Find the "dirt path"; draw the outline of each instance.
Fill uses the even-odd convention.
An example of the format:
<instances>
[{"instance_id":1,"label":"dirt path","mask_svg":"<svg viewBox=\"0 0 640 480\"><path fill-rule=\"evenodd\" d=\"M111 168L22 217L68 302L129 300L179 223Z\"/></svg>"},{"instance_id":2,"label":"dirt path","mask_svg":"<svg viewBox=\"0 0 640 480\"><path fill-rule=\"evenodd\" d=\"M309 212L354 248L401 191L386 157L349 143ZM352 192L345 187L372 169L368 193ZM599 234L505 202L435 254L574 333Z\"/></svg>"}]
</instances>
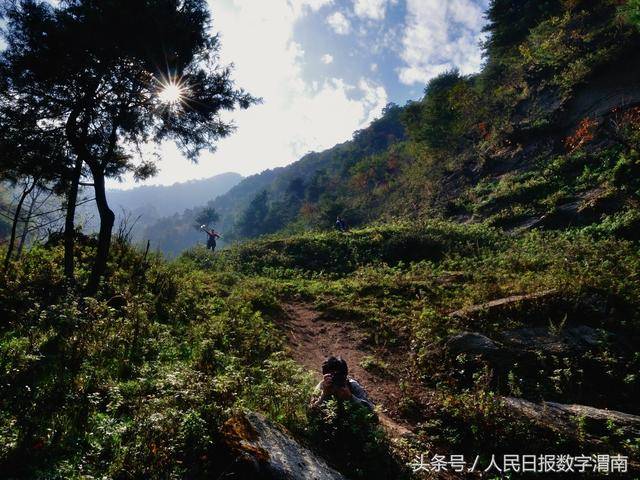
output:
<instances>
[{"instance_id":1,"label":"dirt path","mask_svg":"<svg viewBox=\"0 0 640 480\"><path fill-rule=\"evenodd\" d=\"M309 306L304 304L290 304L285 307L287 317L282 326L286 332L293 359L317 374L317 379L321 380L320 366L328 355L341 355L348 363L350 375L363 385L378 408L379 417L381 422L391 436L396 437L411 434L411 425L401 419L398 413L399 402L403 398L403 394L394 375L386 372L379 375L368 371L361 367L360 362L368 355L373 355L378 358L386 354L369 349L364 341L365 335L348 322L324 320L320 314Z\"/></svg>"}]
</instances>

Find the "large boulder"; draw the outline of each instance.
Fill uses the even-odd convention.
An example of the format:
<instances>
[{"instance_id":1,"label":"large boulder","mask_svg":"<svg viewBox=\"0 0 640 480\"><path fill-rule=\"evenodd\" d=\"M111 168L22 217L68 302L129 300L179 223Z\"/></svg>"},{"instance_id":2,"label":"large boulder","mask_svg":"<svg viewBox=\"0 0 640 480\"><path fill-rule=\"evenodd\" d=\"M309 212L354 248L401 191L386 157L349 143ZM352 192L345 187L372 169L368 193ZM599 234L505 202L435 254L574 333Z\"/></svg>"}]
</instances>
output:
<instances>
[{"instance_id":1,"label":"large boulder","mask_svg":"<svg viewBox=\"0 0 640 480\"><path fill-rule=\"evenodd\" d=\"M570 326L555 331L549 327L529 327L503 331L494 335L495 340L477 332L463 332L449 337L444 343L444 351L451 356L462 354L479 355L484 358L492 360L503 360L510 362L524 359L528 357L527 352L540 352L551 354L568 356L579 355L586 351L596 349L605 342L615 339L618 346L625 346L625 342L613 333L583 325Z\"/></svg>"},{"instance_id":2,"label":"large boulder","mask_svg":"<svg viewBox=\"0 0 640 480\"><path fill-rule=\"evenodd\" d=\"M425 360L432 369L430 373L437 381L452 380L462 387L467 388L475 382L479 375L499 392L521 396L534 400L545 398L567 402L587 402L595 406L604 407L639 413L637 399L638 386L633 377L637 371L633 361L636 350L633 340L620 334L582 324L523 327L494 332L488 335L478 332L464 332L451 336L433 348L433 353Z\"/></svg>"},{"instance_id":3,"label":"large boulder","mask_svg":"<svg viewBox=\"0 0 640 480\"><path fill-rule=\"evenodd\" d=\"M529 322L548 318L548 313L558 308L559 296L555 290L549 290L521 295L514 295L470 306L450 313L449 317L454 321L468 327L486 327L487 323L498 322L500 328L509 328L510 324L514 326L519 325L525 316Z\"/></svg>"},{"instance_id":4,"label":"large boulder","mask_svg":"<svg viewBox=\"0 0 640 480\"><path fill-rule=\"evenodd\" d=\"M477 354L482 355L491 355L497 352L499 348L493 340L479 333L469 332L463 332L449 338L446 342L444 347L447 352L452 355L457 355L461 353Z\"/></svg>"},{"instance_id":5,"label":"large boulder","mask_svg":"<svg viewBox=\"0 0 640 480\"><path fill-rule=\"evenodd\" d=\"M503 343L511 348L522 350L540 351L553 354L578 354L584 351L597 347L609 338L613 338L613 334L584 325L577 325L572 327L568 327L555 331L548 327L529 327L504 332L498 336Z\"/></svg>"},{"instance_id":6,"label":"large boulder","mask_svg":"<svg viewBox=\"0 0 640 480\"><path fill-rule=\"evenodd\" d=\"M595 290L583 292L579 295L568 295L554 288L527 294L509 296L477 304L454 311L449 314L451 321L461 329L472 331L492 331L513 330L519 328L555 325L560 326L586 325L597 328L616 329L624 318L633 313L622 299Z\"/></svg>"},{"instance_id":7,"label":"large boulder","mask_svg":"<svg viewBox=\"0 0 640 480\"><path fill-rule=\"evenodd\" d=\"M241 478L261 480L297 480L301 479L316 480L346 480L343 475L329 466L321 457L299 443L286 431L274 425L263 416L253 411L233 417L225 424L223 430L225 441L232 454L236 459L235 478Z\"/></svg>"},{"instance_id":8,"label":"large boulder","mask_svg":"<svg viewBox=\"0 0 640 480\"><path fill-rule=\"evenodd\" d=\"M600 409L589 406L574 404L566 404L551 402L534 403L521 398L505 397L504 401L506 405L519 414L531 419L542 426L553 428L571 436L576 435L579 422L584 430L580 434L585 435L587 442L596 444L601 443L604 436L611 435L613 431L620 437L632 439L640 438L640 416L633 415L613 410Z\"/></svg>"}]
</instances>

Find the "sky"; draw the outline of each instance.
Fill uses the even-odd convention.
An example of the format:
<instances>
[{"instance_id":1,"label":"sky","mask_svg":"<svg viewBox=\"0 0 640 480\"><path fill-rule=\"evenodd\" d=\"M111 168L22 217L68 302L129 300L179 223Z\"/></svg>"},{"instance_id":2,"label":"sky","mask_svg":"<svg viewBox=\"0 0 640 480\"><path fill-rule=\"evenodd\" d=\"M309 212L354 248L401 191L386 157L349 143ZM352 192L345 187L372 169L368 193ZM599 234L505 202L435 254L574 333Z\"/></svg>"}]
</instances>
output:
<instances>
[{"instance_id":1,"label":"sky","mask_svg":"<svg viewBox=\"0 0 640 480\"><path fill-rule=\"evenodd\" d=\"M465 74L478 71L482 63L480 45L488 0L209 0L213 30L221 34L221 62L234 64L234 78L238 86L263 99L262 104L226 115L238 127L235 133L219 142L215 153L203 152L197 165L182 157L174 145L165 143L160 148L159 174L144 184L170 184L232 171L247 175L294 162L308 152L322 150L351 138L353 132L366 126L379 115L388 101L404 105L409 99L420 99L428 79L455 66ZM127 177L123 183L111 182L110 187L127 188L137 185Z\"/></svg>"}]
</instances>

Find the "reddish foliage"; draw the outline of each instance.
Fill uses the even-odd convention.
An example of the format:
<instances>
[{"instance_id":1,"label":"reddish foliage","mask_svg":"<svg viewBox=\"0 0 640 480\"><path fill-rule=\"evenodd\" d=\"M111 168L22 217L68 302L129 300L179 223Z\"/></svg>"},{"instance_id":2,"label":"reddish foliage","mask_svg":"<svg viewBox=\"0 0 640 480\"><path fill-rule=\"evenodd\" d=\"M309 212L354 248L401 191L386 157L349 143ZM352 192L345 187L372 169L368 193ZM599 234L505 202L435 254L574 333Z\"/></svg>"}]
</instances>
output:
<instances>
[{"instance_id":1,"label":"reddish foliage","mask_svg":"<svg viewBox=\"0 0 640 480\"><path fill-rule=\"evenodd\" d=\"M300 212L304 217L308 218L315 214L316 210L317 212L317 207L313 204L309 202L305 202L300 208Z\"/></svg>"},{"instance_id":2,"label":"reddish foliage","mask_svg":"<svg viewBox=\"0 0 640 480\"><path fill-rule=\"evenodd\" d=\"M640 128L640 106L636 106L628 109L623 109L619 107L614 108L611 112L612 116L612 122L619 128L623 128L629 126L637 128Z\"/></svg>"},{"instance_id":3,"label":"reddish foliage","mask_svg":"<svg viewBox=\"0 0 640 480\"><path fill-rule=\"evenodd\" d=\"M589 142L593 140L595 136L595 132L598 122L594 119L586 117L582 120L574 134L565 139L565 146L568 151L572 152Z\"/></svg>"},{"instance_id":4,"label":"reddish foliage","mask_svg":"<svg viewBox=\"0 0 640 480\"><path fill-rule=\"evenodd\" d=\"M484 140L486 140L490 137L490 133L486 122L482 122L478 124L477 128L480 135Z\"/></svg>"},{"instance_id":5,"label":"reddish foliage","mask_svg":"<svg viewBox=\"0 0 640 480\"><path fill-rule=\"evenodd\" d=\"M368 175L366 172L361 172L352 177L351 181L350 181L352 188L361 190L366 188L367 185L369 180Z\"/></svg>"}]
</instances>

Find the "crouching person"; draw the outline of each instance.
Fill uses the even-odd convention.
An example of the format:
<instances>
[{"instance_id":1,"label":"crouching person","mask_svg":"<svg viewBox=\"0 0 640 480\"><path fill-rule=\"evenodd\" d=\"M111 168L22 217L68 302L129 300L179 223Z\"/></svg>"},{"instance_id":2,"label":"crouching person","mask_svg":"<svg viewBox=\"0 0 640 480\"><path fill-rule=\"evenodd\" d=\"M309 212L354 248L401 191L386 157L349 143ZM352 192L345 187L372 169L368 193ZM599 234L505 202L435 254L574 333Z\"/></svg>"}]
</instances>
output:
<instances>
[{"instance_id":1,"label":"crouching person","mask_svg":"<svg viewBox=\"0 0 640 480\"><path fill-rule=\"evenodd\" d=\"M346 361L339 356L331 356L323 362L322 367L323 380L317 386L311 404L312 409L316 409L323 405L329 399L334 398L337 400L348 401L360 405L373 412L374 406L363 387L355 380L348 376L348 367Z\"/></svg>"}]
</instances>

